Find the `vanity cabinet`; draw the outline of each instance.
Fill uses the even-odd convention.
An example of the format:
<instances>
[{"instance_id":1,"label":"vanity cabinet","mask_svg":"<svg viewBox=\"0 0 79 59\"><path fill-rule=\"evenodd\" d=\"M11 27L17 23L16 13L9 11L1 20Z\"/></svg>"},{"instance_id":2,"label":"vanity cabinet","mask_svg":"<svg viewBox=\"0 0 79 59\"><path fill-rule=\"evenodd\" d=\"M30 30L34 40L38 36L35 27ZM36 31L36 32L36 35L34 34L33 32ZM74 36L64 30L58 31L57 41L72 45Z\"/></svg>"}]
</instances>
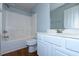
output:
<instances>
[{"instance_id":1,"label":"vanity cabinet","mask_svg":"<svg viewBox=\"0 0 79 59\"><path fill-rule=\"evenodd\" d=\"M60 52L62 51L56 50L55 51L55 56L69 56L67 54Z\"/></svg>"},{"instance_id":2,"label":"vanity cabinet","mask_svg":"<svg viewBox=\"0 0 79 59\"><path fill-rule=\"evenodd\" d=\"M78 39L74 39L67 37L60 36L54 35L52 35L44 34L41 33L37 35L37 52L39 56L79 56L79 49L78 44L79 46L79 40Z\"/></svg>"},{"instance_id":3,"label":"vanity cabinet","mask_svg":"<svg viewBox=\"0 0 79 59\"><path fill-rule=\"evenodd\" d=\"M56 38L56 37L43 34L41 35L42 34L38 34L37 45L37 52L39 56L55 56L57 52L58 56L59 55L61 54L65 55L62 53L60 53L58 51L54 51L56 50L55 47L56 46L57 47L61 47L62 46L63 48L65 41L62 39L61 41L59 37ZM58 39L57 40L57 38L58 38ZM59 41L58 42L58 40L59 40ZM59 54L58 54L58 53L59 53Z\"/></svg>"},{"instance_id":4,"label":"vanity cabinet","mask_svg":"<svg viewBox=\"0 0 79 59\"><path fill-rule=\"evenodd\" d=\"M71 51L79 52L79 39L67 39L66 42L66 48Z\"/></svg>"},{"instance_id":5,"label":"vanity cabinet","mask_svg":"<svg viewBox=\"0 0 79 59\"><path fill-rule=\"evenodd\" d=\"M52 56L54 53L53 45L47 42L46 42L39 40L38 41L37 47L38 45L37 49L38 55L43 56Z\"/></svg>"}]
</instances>

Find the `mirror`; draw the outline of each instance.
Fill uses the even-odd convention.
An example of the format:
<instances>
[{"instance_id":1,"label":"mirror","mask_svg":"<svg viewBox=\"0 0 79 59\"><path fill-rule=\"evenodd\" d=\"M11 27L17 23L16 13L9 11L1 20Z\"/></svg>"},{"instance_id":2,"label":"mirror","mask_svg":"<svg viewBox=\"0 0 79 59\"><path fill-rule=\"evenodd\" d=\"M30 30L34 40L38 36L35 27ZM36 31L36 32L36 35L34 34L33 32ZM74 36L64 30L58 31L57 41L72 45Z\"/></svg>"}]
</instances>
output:
<instances>
[{"instance_id":1,"label":"mirror","mask_svg":"<svg viewBox=\"0 0 79 59\"><path fill-rule=\"evenodd\" d=\"M50 20L51 18L50 25L51 25L50 28L53 29L58 29L71 28L79 28L79 4L77 3L67 3L55 9L50 11ZM50 8L51 8L51 7L50 6Z\"/></svg>"}]
</instances>

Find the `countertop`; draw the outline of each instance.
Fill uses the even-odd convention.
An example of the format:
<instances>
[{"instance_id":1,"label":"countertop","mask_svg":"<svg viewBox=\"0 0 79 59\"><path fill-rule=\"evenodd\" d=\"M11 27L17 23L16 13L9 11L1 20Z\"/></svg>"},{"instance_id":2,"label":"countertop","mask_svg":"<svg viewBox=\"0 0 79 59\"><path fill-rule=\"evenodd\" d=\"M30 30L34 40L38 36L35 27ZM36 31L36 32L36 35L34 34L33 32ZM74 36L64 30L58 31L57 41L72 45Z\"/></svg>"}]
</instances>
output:
<instances>
[{"instance_id":1,"label":"countertop","mask_svg":"<svg viewBox=\"0 0 79 59\"><path fill-rule=\"evenodd\" d=\"M71 34L59 33L51 33L43 32L45 33L40 32L40 33L37 34L44 34L54 36L56 36L68 38L79 39L79 34L73 33L75 34Z\"/></svg>"}]
</instances>

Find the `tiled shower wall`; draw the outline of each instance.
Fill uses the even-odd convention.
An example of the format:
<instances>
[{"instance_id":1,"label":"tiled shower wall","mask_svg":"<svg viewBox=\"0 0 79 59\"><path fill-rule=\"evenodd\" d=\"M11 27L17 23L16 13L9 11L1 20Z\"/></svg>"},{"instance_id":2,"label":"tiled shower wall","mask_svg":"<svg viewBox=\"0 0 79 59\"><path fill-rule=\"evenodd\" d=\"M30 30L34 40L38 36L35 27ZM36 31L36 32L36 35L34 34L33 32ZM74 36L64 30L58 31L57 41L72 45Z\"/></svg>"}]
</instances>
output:
<instances>
[{"instance_id":1,"label":"tiled shower wall","mask_svg":"<svg viewBox=\"0 0 79 59\"><path fill-rule=\"evenodd\" d=\"M25 11L12 7L8 8L5 7L5 4L4 7L4 17L3 15L4 19L3 17L4 22L3 20L4 25L3 23L4 27L3 25L4 28L3 28L6 32L7 30L7 34L5 34L9 36L9 40L20 39L26 39L31 38L31 32L32 28L31 24L32 26L31 22L32 18L31 13L29 13Z\"/></svg>"},{"instance_id":2,"label":"tiled shower wall","mask_svg":"<svg viewBox=\"0 0 79 59\"><path fill-rule=\"evenodd\" d=\"M7 32L8 30L8 34L6 35L9 35L9 39L26 39L26 38L31 36L31 17L29 16L24 15L20 14L14 12L6 11L6 28L5 28Z\"/></svg>"}]
</instances>

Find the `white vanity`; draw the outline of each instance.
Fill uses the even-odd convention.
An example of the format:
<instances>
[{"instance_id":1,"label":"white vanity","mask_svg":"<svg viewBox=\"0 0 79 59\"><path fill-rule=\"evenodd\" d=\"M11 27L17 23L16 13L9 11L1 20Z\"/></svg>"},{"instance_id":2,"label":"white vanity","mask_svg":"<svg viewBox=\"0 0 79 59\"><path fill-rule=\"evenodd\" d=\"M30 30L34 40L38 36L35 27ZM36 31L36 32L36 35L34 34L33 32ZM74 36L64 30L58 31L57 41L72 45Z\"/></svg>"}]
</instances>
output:
<instances>
[{"instance_id":1,"label":"white vanity","mask_svg":"<svg viewBox=\"0 0 79 59\"><path fill-rule=\"evenodd\" d=\"M37 41L37 52L39 56L79 56L79 35L74 35L74 34L69 36L69 35L61 33L60 34L56 33L56 34L51 33L53 34L45 33L38 33L37 38L38 38Z\"/></svg>"},{"instance_id":2,"label":"white vanity","mask_svg":"<svg viewBox=\"0 0 79 59\"><path fill-rule=\"evenodd\" d=\"M43 56L79 56L79 5L75 5L77 6L74 6L70 8L64 10L64 18L63 16L61 17L64 21L64 25L65 31L64 29L63 33L55 33L57 32L53 30L46 33L38 33L37 38L37 51L38 55ZM62 7L60 7L61 9L62 11ZM63 13L58 12L61 14ZM54 16L53 13L52 16ZM55 23L57 22L52 22ZM58 19L54 18L57 19L55 21Z\"/></svg>"}]
</instances>

